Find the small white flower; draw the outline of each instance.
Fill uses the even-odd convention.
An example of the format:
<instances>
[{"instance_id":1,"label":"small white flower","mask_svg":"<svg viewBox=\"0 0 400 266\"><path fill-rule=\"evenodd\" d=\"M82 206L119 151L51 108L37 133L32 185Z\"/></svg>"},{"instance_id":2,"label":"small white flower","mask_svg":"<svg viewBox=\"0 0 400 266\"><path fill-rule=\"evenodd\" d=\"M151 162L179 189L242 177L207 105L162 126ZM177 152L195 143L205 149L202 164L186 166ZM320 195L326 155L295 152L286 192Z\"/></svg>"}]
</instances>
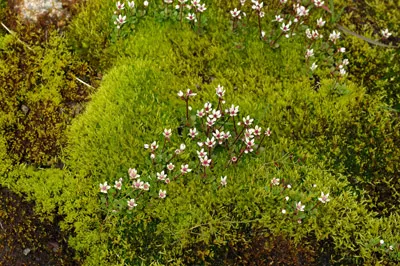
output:
<instances>
[{"instance_id":1,"label":"small white flower","mask_svg":"<svg viewBox=\"0 0 400 266\"><path fill-rule=\"evenodd\" d=\"M315 184L312 185L313 189L314 188L318 186Z\"/></svg>"},{"instance_id":2,"label":"small white flower","mask_svg":"<svg viewBox=\"0 0 400 266\"><path fill-rule=\"evenodd\" d=\"M171 171L175 168L174 164L170 163L167 165L167 169L170 171Z\"/></svg>"},{"instance_id":3,"label":"small white flower","mask_svg":"<svg viewBox=\"0 0 400 266\"><path fill-rule=\"evenodd\" d=\"M300 202L296 203L296 209L297 211L301 211L304 212L305 205L301 205L301 200Z\"/></svg>"},{"instance_id":4,"label":"small white flower","mask_svg":"<svg viewBox=\"0 0 400 266\"><path fill-rule=\"evenodd\" d=\"M338 49L339 52L344 53L345 53L346 49L347 48L342 47Z\"/></svg>"},{"instance_id":5,"label":"small white flower","mask_svg":"<svg viewBox=\"0 0 400 266\"><path fill-rule=\"evenodd\" d=\"M137 170L135 168L131 169L133 168L129 168L128 173L130 177L130 179L135 179L139 177L141 176L139 174L138 176Z\"/></svg>"},{"instance_id":6,"label":"small white flower","mask_svg":"<svg viewBox=\"0 0 400 266\"><path fill-rule=\"evenodd\" d=\"M382 245L384 244L384 240L381 239L379 242L381 246Z\"/></svg>"},{"instance_id":7,"label":"small white flower","mask_svg":"<svg viewBox=\"0 0 400 266\"><path fill-rule=\"evenodd\" d=\"M225 93L224 87L219 85L218 86L216 89L216 94L218 97L222 99Z\"/></svg>"},{"instance_id":8,"label":"small white flower","mask_svg":"<svg viewBox=\"0 0 400 266\"><path fill-rule=\"evenodd\" d=\"M227 184L227 176L222 177L221 175L221 184L222 186L226 186Z\"/></svg>"},{"instance_id":9,"label":"small white flower","mask_svg":"<svg viewBox=\"0 0 400 266\"><path fill-rule=\"evenodd\" d=\"M348 65L349 64L349 60L348 59L344 59L342 62L343 65Z\"/></svg>"},{"instance_id":10,"label":"small white flower","mask_svg":"<svg viewBox=\"0 0 400 266\"><path fill-rule=\"evenodd\" d=\"M167 176L164 172L163 170L161 173L156 173L158 180L164 180Z\"/></svg>"},{"instance_id":11,"label":"small white flower","mask_svg":"<svg viewBox=\"0 0 400 266\"><path fill-rule=\"evenodd\" d=\"M289 201L289 196L286 196L285 199L287 201Z\"/></svg>"},{"instance_id":12,"label":"small white flower","mask_svg":"<svg viewBox=\"0 0 400 266\"><path fill-rule=\"evenodd\" d=\"M290 28L291 23L290 20L288 24L282 23L281 27L280 28L283 32L287 32L291 29Z\"/></svg>"},{"instance_id":13,"label":"small white flower","mask_svg":"<svg viewBox=\"0 0 400 266\"><path fill-rule=\"evenodd\" d=\"M313 71L314 71L318 66L315 61L310 68L312 72Z\"/></svg>"},{"instance_id":14,"label":"small white flower","mask_svg":"<svg viewBox=\"0 0 400 266\"><path fill-rule=\"evenodd\" d=\"M155 154L153 152L150 156L151 159L155 159Z\"/></svg>"},{"instance_id":15,"label":"small white flower","mask_svg":"<svg viewBox=\"0 0 400 266\"><path fill-rule=\"evenodd\" d=\"M282 214L286 214L286 210L284 209L282 209Z\"/></svg>"},{"instance_id":16,"label":"small white flower","mask_svg":"<svg viewBox=\"0 0 400 266\"><path fill-rule=\"evenodd\" d=\"M326 203L330 201L331 200L327 197L329 197L329 193L328 192L325 196L323 192L321 192L321 197L317 199L320 201L325 204Z\"/></svg>"},{"instance_id":17,"label":"small white flower","mask_svg":"<svg viewBox=\"0 0 400 266\"><path fill-rule=\"evenodd\" d=\"M186 146L186 145L182 143L180 146L180 150L183 151L185 150Z\"/></svg>"},{"instance_id":18,"label":"small white flower","mask_svg":"<svg viewBox=\"0 0 400 266\"><path fill-rule=\"evenodd\" d=\"M144 144L144 148L147 149L150 147L149 144Z\"/></svg>"},{"instance_id":19,"label":"small white flower","mask_svg":"<svg viewBox=\"0 0 400 266\"><path fill-rule=\"evenodd\" d=\"M167 193L166 194L166 190L161 190L160 188L159 193L159 197L163 199L165 198Z\"/></svg>"},{"instance_id":20,"label":"small white flower","mask_svg":"<svg viewBox=\"0 0 400 266\"><path fill-rule=\"evenodd\" d=\"M150 184L147 182L143 184L143 190L148 191L150 187Z\"/></svg>"},{"instance_id":21,"label":"small white flower","mask_svg":"<svg viewBox=\"0 0 400 266\"><path fill-rule=\"evenodd\" d=\"M144 7L146 7L150 4L149 3L148 1L144 1Z\"/></svg>"},{"instance_id":22,"label":"small white flower","mask_svg":"<svg viewBox=\"0 0 400 266\"><path fill-rule=\"evenodd\" d=\"M104 184L100 184L100 192L104 193L108 193L107 192L110 188L110 187L107 183L106 181Z\"/></svg>"},{"instance_id":23,"label":"small white flower","mask_svg":"<svg viewBox=\"0 0 400 266\"><path fill-rule=\"evenodd\" d=\"M324 26L326 22L326 21L323 20L322 17L318 19L317 22L317 26L320 28Z\"/></svg>"},{"instance_id":24,"label":"small white flower","mask_svg":"<svg viewBox=\"0 0 400 266\"><path fill-rule=\"evenodd\" d=\"M122 186L122 182L120 181L115 181L115 183L114 187L119 190L121 190Z\"/></svg>"},{"instance_id":25,"label":"small white flower","mask_svg":"<svg viewBox=\"0 0 400 266\"><path fill-rule=\"evenodd\" d=\"M341 68L339 72L340 75L343 76L347 74L346 70L343 68Z\"/></svg>"},{"instance_id":26,"label":"small white flower","mask_svg":"<svg viewBox=\"0 0 400 266\"><path fill-rule=\"evenodd\" d=\"M307 49L305 57L307 59L310 57L314 56L314 54L313 49Z\"/></svg>"},{"instance_id":27,"label":"small white flower","mask_svg":"<svg viewBox=\"0 0 400 266\"><path fill-rule=\"evenodd\" d=\"M131 210L138 205L135 203L135 199L131 199L127 201L128 206L129 210Z\"/></svg>"},{"instance_id":28,"label":"small white flower","mask_svg":"<svg viewBox=\"0 0 400 266\"><path fill-rule=\"evenodd\" d=\"M207 113L210 113L208 112L212 111L212 104L210 102L206 102L208 103L205 103L204 107L204 111Z\"/></svg>"},{"instance_id":29,"label":"small white flower","mask_svg":"<svg viewBox=\"0 0 400 266\"><path fill-rule=\"evenodd\" d=\"M271 184L275 186L279 185L279 183L280 179L274 177L271 181Z\"/></svg>"},{"instance_id":30,"label":"small white flower","mask_svg":"<svg viewBox=\"0 0 400 266\"><path fill-rule=\"evenodd\" d=\"M337 43L336 42L340 37L340 32L336 32L335 29L329 36L329 41L330 39L333 43Z\"/></svg>"},{"instance_id":31,"label":"small white flower","mask_svg":"<svg viewBox=\"0 0 400 266\"><path fill-rule=\"evenodd\" d=\"M254 120L255 119L251 119L250 116L246 116L248 117L245 117L244 116L243 121L246 126L250 126Z\"/></svg>"},{"instance_id":32,"label":"small white flower","mask_svg":"<svg viewBox=\"0 0 400 266\"><path fill-rule=\"evenodd\" d=\"M314 0L314 4L316 7L320 7L323 6L324 2L325 1L318 0Z\"/></svg>"},{"instance_id":33,"label":"small white flower","mask_svg":"<svg viewBox=\"0 0 400 266\"><path fill-rule=\"evenodd\" d=\"M195 128L191 129L190 130L190 131L188 135L193 139L198 135L197 129Z\"/></svg>"},{"instance_id":34,"label":"small white flower","mask_svg":"<svg viewBox=\"0 0 400 266\"><path fill-rule=\"evenodd\" d=\"M273 21L279 22L279 23L283 21L283 18L279 15L275 15L275 19Z\"/></svg>"},{"instance_id":35,"label":"small white flower","mask_svg":"<svg viewBox=\"0 0 400 266\"><path fill-rule=\"evenodd\" d=\"M289 189L293 187L289 184L287 186L285 186Z\"/></svg>"},{"instance_id":36,"label":"small white flower","mask_svg":"<svg viewBox=\"0 0 400 266\"><path fill-rule=\"evenodd\" d=\"M202 147L203 146L203 142L199 142L197 143L199 147Z\"/></svg>"},{"instance_id":37,"label":"small white flower","mask_svg":"<svg viewBox=\"0 0 400 266\"><path fill-rule=\"evenodd\" d=\"M119 10L123 10L124 8L124 3L120 3L119 0L116 4L117 9Z\"/></svg>"},{"instance_id":38,"label":"small white flower","mask_svg":"<svg viewBox=\"0 0 400 266\"><path fill-rule=\"evenodd\" d=\"M164 130L163 134L166 139L170 139L170 138L172 134L171 129L164 129Z\"/></svg>"},{"instance_id":39,"label":"small white flower","mask_svg":"<svg viewBox=\"0 0 400 266\"><path fill-rule=\"evenodd\" d=\"M393 246L391 244L389 247L390 252L391 251L393 251Z\"/></svg>"},{"instance_id":40,"label":"small white flower","mask_svg":"<svg viewBox=\"0 0 400 266\"><path fill-rule=\"evenodd\" d=\"M381 31L383 38L384 39L390 38L389 37L393 34L389 32L388 29L383 30Z\"/></svg>"},{"instance_id":41,"label":"small white flower","mask_svg":"<svg viewBox=\"0 0 400 266\"><path fill-rule=\"evenodd\" d=\"M192 21L196 19L195 14L193 13L188 13L188 16L186 18L190 21Z\"/></svg>"},{"instance_id":42,"label":"small white flower","mask_svg":"<svg viewBox=\"0 0 400 266\"><path fill-rule=\"evenodd\" d=\"M188 164L184 165L181 165L181 173L184 174L192 171L192 169L189 169L189 168Z\"/></svg>"}]
</instances>

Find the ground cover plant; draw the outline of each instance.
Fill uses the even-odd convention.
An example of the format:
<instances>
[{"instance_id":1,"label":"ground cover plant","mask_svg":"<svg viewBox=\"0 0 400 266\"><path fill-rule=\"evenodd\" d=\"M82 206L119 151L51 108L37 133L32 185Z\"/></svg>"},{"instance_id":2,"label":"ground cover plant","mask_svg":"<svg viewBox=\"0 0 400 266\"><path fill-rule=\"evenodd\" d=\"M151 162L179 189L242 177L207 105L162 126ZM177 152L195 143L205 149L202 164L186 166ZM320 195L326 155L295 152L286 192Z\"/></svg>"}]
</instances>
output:
<instances>
[{"instance_id":1,"label":"ground cover plant","mask_svg":"<svg viewBox=\"0 0 400 266\"><path fill-rule=\"evenodd\" d=\"M29 38L21 34L31 27L24 25L12 28L19 35L11 35L6 29L1 33L3 98L0 141L1 171L0 185L35 203L35 214L49 224L58 224L74 253L74 263L88 265L366 265L374 264L395 265L400 261L399 198L399 121L396 93L396 64L398 27L391 21L398 18L394 10L385 18L376 17L376 28L372 34L351 26L355 18L343 11L354 6L332 1L275 1L263 4L259 1L90 1L79 6L77 14L62 32L50 28L45 41L34 43L42 34ZM87 102L79 112L59 112L69 101ZM360 74L364 64L378 71L376 77ZM387 7L374 3L371 8L382 11L394 4L388 0ZM389 68L378 69L388 57ZM5 211L0 217L2 225L8 215ZM104 73L101 83L97 84L98 73ZM46 107L47 114L34 106ZM375 60L369 63L368 54Z\"/></svg>"}]
</instances>

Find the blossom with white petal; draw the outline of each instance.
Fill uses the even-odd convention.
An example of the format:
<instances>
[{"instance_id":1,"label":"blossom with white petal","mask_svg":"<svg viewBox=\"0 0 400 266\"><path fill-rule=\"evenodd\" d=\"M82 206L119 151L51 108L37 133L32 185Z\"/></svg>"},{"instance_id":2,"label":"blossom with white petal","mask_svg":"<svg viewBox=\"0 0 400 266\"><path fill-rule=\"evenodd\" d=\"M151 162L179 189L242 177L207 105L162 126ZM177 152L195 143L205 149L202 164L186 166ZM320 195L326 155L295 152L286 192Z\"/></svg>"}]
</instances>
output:
<instances>
[{"instance_id":1,"label":"blossom with white petal","mask_svg":"<svg viewBox=\"0 0 400 266\"><path fill-rule=\"evenodd\" d=\"M201 156L200 161L202 166L205 167L209 167L211 163L212 159L208 159L208 157L206 156L202 157Z\"/></svg>"},{"instance_id":2,"label":"blossom with white petal","mask_svg":"<svg viewBox=\"0 0 400 266\"><path fill-rule=\"evenodd\" d=\"M119 190L121 190L122 186L122 182L120 179L119 181L115 181L115 183L114 187Z\"/></svg>"},{"instance_id":3,"label":"blossom with white petal","mask_svg":"<svg viewBox=\"0 0 400 266\"><path fill-rule=\"evenodd\" d=\"M117 9L119 10L123 10L124 8L124 3L120 3L120 2L119 0L116 4Z\"/></svg>"},{"instance_id":4,"label":"blossom with white petal","mask_svg":"<svg viewBox=\"0 0 400 266\"><path fill-rule=\"evenodd\" d=\"M305 205L303 205L302 206L301 201L297 203L296 204L296 209L297 211L301 211L304 212Z\"/></svg>"},{"instance_id":5,"label":"blossom with white petal","mask_svg":"<svg viewBox=\"0 0 400 266\"><path fill-rule=\"evenodd\" d=\"M290 29L291 22L290 20L288 24L282 23L281 27L279 28L284 32L288 32Z\"/></svg>"},{"instance_id":6,"label":"blossom with white petal","mask_svg":"<svg viewBox=\"0 0 400 266\"><path fill-rule=\"evenodd\" d=\"M198 6L200 4L200 0L192 0L191 3L193 6Z\"/></svg>"},{"instance_id":7,"label":"blossom with white petal","mask_svg":"<svg viewBox=\"0 0 400 266\"><path fill-rule=\"evenodd\" d=\"M307 59L310 57L314 56L314 54L313 49L307 49L305 57Z\"/></svg>"},{"instance_id":8,"label":"blossom with white petal","mask_svg":"<svg viewBox=\"0 0 400 266\"><path fill-rule=\"evenodd\" d=\"M221 99L222 99L225 93L224 87L219 85L218 86L216 89L216 95Z\"/></svg>"},{"instance_id":9,"label":"blossom with white petal","mask_svg":"<svg viewBox=\"0 0 400 266\"><path fill-rule=\"evenodd\" d=\"M188 134L193 140L198 134L197 129L195 128L191 129L190 129Z\"/></svg>"},{"instance_id":10,"label":"blossom with white petal","mask_svg":"<svg viewBox=\"0 0 400 266\"><path fill-rule=\"evenodd\" d=\"M255 119L251 119L250 116L246 116L248 117L245 117L244 116L243 121L246 126L250 126L254 120Z\"/></svg>"},{"instance_id":11,"label":"blossom with white petal","mask_svg":"<svg viewBox=\"0 0 400 266\"><path fill-rule=\"evenodd\" d=\"M182 98L184 95L185 94L181 91L180 90L177 94L178 96Z\"/></svg>"},{"instance_id":12,"label":"blossom with white petal","mask_svg":"<svg viewBox=\"0 0 400 266\"><path fill-rule=\"evenodd\" d=\"M167 193L166 194L166 190L161 190L160 188L159 193L159 197L163 199L165 198Z\"/></svg>"},{"instance_id":13,"label":"blossom with white petal","mask_svg":"<svg viewBox=\"0 0 400 266\"><path fill-rule=\"evenodd\" d=\"M201 149L201 151L197 151L198 156L200 159L206 156L207 156L207 152L204 151L204 149Z\"/></svg>"},{"instance_id":14,"label":"blossom with white petal","mask_svg":"<svg viewBox=\"0 0 400 266\"><path fill-rule=\"evenodd\" d=\"M166 184L169 184L170 183L170 179L168 178L166 178L165 181Z\"/></svg>"},{"instance_id":15,"label":"blossom with white petal","mask_svg":"<svg viewBox=\"0 0 400 266\"><path fill-rule=\"evenodd\" d=\"M286 214L286 210L284 209L283 208L281 212L283 213L281 214Z\"/></svg>"},{"instance_id":16,"label":"blossom with white petal","mask_svg":"<svg viewBox=\"0 0 400 266\"><path fill-rule=\"evenodd\" d=\"M299 6L298 8L297 6L296 12L298 17L307 16L309 12L310 11L303 6Z\"/></svg>"},{"instance_id":17,"label":"blossom with white petal","mask_svg":"<svg viewBox=\"0 0 400 266\"><path fill-rule=\"evenodd\" d=\"M197 110L197 116L201 118L205 116L205 114L204 109L200 109L202 110Z\"/></svg>"},{"instance_id":18,"label":"blossom with white petal","mask_svg":"<svg viewBox=\"0 0 400 266\"><path fill-rule=\"evenodd\" d=\"M212 111L212 104L210 102L206 102L208 103L205 103L204 107L204 111L207 113L210 113L208 112Z\"/></svg>"},{"instance_id":19,"label":"blossom with white petal","mask_svg":"<svg viewBox=\"0 0 400 266\"><path fill-rule=\"evenodd\" d=\"M286 201L289 201L289 197L287 195L285 198Z\"/></svg>"},{"instance_id":20,"label":"blossom with white petal","mask_svg":"<svg viewBox=\"0 0 400 266\"><path fill-rule=\"evenodd\" d=\"M326 22L326 21L323 20L322 17L318 19L317 20L317 26L320 28L324 26Z\"/></svg>"},{"instance_id":21,"label":"blossom with white petal","mask_svg":"<svg viewBox=\"0 0 400 266\"><path fill-rule=\"evenodd\" d=\"M163 134L166 139L170 139L170 138L172 134L171 129L164 129L164 130Z\"/></svg>"},{"instance_id":22,"label":"blossom with white petal","mask_svg":"<svg viewBox=\"0 0 400 266\"><path fill-rule=\"evenodd\" d=\"M239 106L237 106L235 107L232 103L232 105L229 109L228 111L228 109L224 112L229 113L230 116L237 116L237 115L239 111Z\"/></svg>"},{"instance_id":23,"label":"blossom with white petal","mask_svg":"<svg viewBox=\"0 0 400 266\"><path fill-rule=\"evenodd\" d=\"M243 6L245 4L246 0L240 0L241 5Z\"/></svg>"},{"instance_id":24,"label":"blossom with white petal","mask_svg":"<svg viewBox=\"0 0 400 266\"><path fill-rule=\"evenodd\" d=\"M226 140L231 137L231 135L229 131L227 132L225 132L224 135L224 139Z\"/></svg>"},{"instance_id":25,"label":"blossom with white petal","mask_svg":"<svg viewBox=\"0 0 400 266\"><path fill-rule=\"evenodd\" d=\"M345 53L346 49L345 47L342 47L338 49L339 52L344 53Z\"/></svg>"},{"instance_id":26,"label":"blossom with white petal","mask_svg":"<svg viewBox=\"0 0 400 266\"><path fill-rule=\"evenodd\" d=\"M150 4L149 3L148 1L144 1L144 7L146 7Z\"/></svg>"},{"instance_id":27,"label":"blossom with white petal","mask_svg":"<svg viewBox=\"0 0 400 266\"><path fill-rule=\"evenodd\" d=\"M327 197L329 197L329 193L328 193L325 195L322 191L321 193L321 197L317 199L323 203L325 203L329 201L331 200Z\"/></svg>"},{"instance_id":28,"label":"blossom with white petal","mask_svg":"<svg viewBox=\"0 0 400 266\"><path fill-rule=\"evenodd\" d=\"M210 140L208 137L204 144L208 147L211 148L216 144L215 139L213 136Z\"/></svg>"},{"instance_id":29,"label":"blossom with white petal","mask_svg":"<svg viewBox=\"0 0 400 266\"><path fill-rule=\"evenodd\" d=\"M135 4L134 1L130 1L132 2L128 1L128 5L130 8L134 8Z\"/></svg>"},{"instance_id":30,"label":"blossom with white petal","mask_svg":"<svg viewBox=\"0 0 400 266\"><path fill-rule=\"evenodd\" d=\"M163 172L165 171L160 172L162 173L156 173L158 180L164 180L167 176L168 175Z\"/></svg>"},{"instance_id":31,"label":"blossom with white petal","mask_svg":"<svg viewBox=\"0 0 400 266\"><path fill-rule=\"evenodd\" d=\"M387 39L393 34L389 32L388 29L383 30L381 31L382 37L383 39Z\"/></svg>"},{"instance_id":32,"label":"blossom with white petal","mask_svg":"<svg viewBox=\"0 0 400 266\"><path fill-rule=\"evenodd\" d=\"M275 15L275 19L273 21L279 22L279 23L283 21L284 19L279 15Z\"/></svg>"},{"instance_id":33,"label":"blossom with white petal","mask_svg":"<svg viewBox=\"0 0 400 266\"><path fill-rule=\"evenodd\" d=\"M122 16L121 14L116 18L116 22L115 24L119 23L117 24L121 25L124 24L126 21L126 16Z\"/></svg>"},{"instance_id":34,"label":"blossom with white petal","mask_svg":"<svg viewBox=\"0 0 400 266\"><path fill-rule=\"evenodd\" d=\"M221 184L222 186L226 186L227 184L227 176L222 177L221 175Z\"/></svg>"},{"instance_id":35,"label":"blossom with white petal","mask_svg":"<svg viewBox=\"0 0 400 266\"><path fill-rule=\"evenodd\" d=\"M333 42L333 43L337 43L336 42L340 37L340 32L338 32L334 30L329 36L329 40Z\"/></svg>"},{"instance_id":36,"label":"blossom with white petal","mask_svg":"<svg viewBox=\"0 0 400 266\"><path fill-rule=\"evenodd\" d=\"M106 192L111 188L107 183L106 181L104 184L101 184L100 182L100 192L104 193L108 193Z\"/></svg>"},{"instance_id":37,"label":"blossom with white petal","mask_svg":"<svg viewBox=\"0 0 400 266\"><path fill-rule=\"evenodd\" d=\"M279 178L275 178L275 177L271 180L271 184L275 186L279 185L280 179Z\"/></svg>"},{"instance_id":38,"label":"blossom with white petal","mask_svg":"<svg viewBox=\"0 0 400 266\"><path fill-rule=\"evenodd\" d=\"M206 9L205 4L201 4L203 5L199 4L197 7L197 11L201 13L205 11L207 8Z\"/></svg>"},{"instance_id":39,"label":"blossom with white petal","mask_svg":"<svg viewBox=\"0 0 400 266\"><path fill-rule=\"evenodd\" d=\"M131 169L133 168L129 168L128 173L130 177L130 179L135 179L139 177L141 176L139 174L138 176L137 170L135 168Z\"/></svg>"},{"instance_id":40,"label":"blossom with white petal","mask_svg":"<svg viewBox=\"0 0 400 266\"><path fill-rule=\"evenodd\" d=\"M186 149L186 145L183 143L180 145L180 149L182 152Z\"/></svg>"},{"instance_id":41,"label":"blossom with white petal","mask_svg":"<svg viewBox=\"0 0 400 266\"><path fill-rule=\"evenodd\" d=\"M131 199L127 201L128 206L129 210L131 210L138 205L135 203L135 199Z\"/></svg>"},{"instance_id":42,"label":"blossom with white petal","mask_svg":"<svg viewBox=\"0 0 400 266\"><path fill-rule=\"evenodd\" d=\"M270 128L267 128L266 132L265 130L265 135L267 135L269 137L271 135L272 131L271 132Z\"/></svg>"},{"instance_id":43,"label":"blossom with white petal","mask_svg":"<svg viewBox=\"0 0 400 266\"><path fill-rule=\"evenodd\" d=\"M206 123L208 127L211 127L215 124L216 120L217 119L213 118L207 117L207 122Z\"/></svg>"},{"instance_id":44,"label":"blossom with white petal","mask_svg":"<svg viewBox=\"0 0 400 266\"><path fill-rule=\"evenodd\" d=\"M279 0L280 4L284 4L287 3L287 0Z\"/></svg>"},{"instance_id":45,"label":"blossom with white petal","mask_svg":"<svg viewBox=\"0 0 400 266\"><path fill-rule=\"evenodd\" d=\"M185 174L192 171L192 169L189 169L189 168L188 164L184 165L181 165L181 173L184 174Z\"/></svg>"},{"instance_id":46,"label":"blossom with white petal","mask_svg":"<svg viewBox=\"0 0 400 266\"><path fill-rule=\"evenodd\" d=\"M310 68L312 72L313 71L314 71L318 66L315 61Z\"/></svg>"},{"instance_id":47,"label":"blossom with white petal","mask_svg":"<svg viewBox=\"0 0 400 266\"><path fill-rule=\"evenodd\" d=\"M344 59L342 62L343 65L348 65L349 64L349 60L348 59Z\"/></svg>"},{"instance_id":48,"label":"blossom with white petal","mask_svg":"<svg viewBox=\"0 0 400 266\"><path fill-rule=\"evenodd\" d=\"M148 191L150 187L150 184L147 182L143 184L143 190Z\"/></svg>"},{"instance_id":49,"label":"blossom with white petal","mask_svg":"<svg viewBox=\"0 0 400 266\"><path fill-rule=\"evenodd\" d=\"M384 244L384 240L381 239L379 242L381 246L382 245Z\"/></svg>"},{"instance_id":50,"label":"blossom with white petal","mask_svg":"<svg viewBox=\"0 0 400 266\"><path fill-rule=\"evenodd\" d=\"M286 187L289 189L292 187L289 183Z\"/></svg>"},{"instance_id":51,"label":"blossom with white petal","mask_svg":"<svg viewBox=\"0 0 400 266\"><path fill-rule=\"evenodd\" d=\"M164 0L165 3L169 4L173 3L173 0Z\"/></svg>"},{"instance_id":52,"label":"blossom with white petal","mask_svg":"<svg viewBox=\"0 0 400 266\"><path fill-rule=\"evenodd\" d=\"M140 179L136 179L138 180L133 181L133 183L132 187L136 189L143 189L144 183L143 181L140 181Z\"/></svg>"},{"instance_id":53,"label":"blossom with white petal","mask_svg":"<svg viewBox=\"0 0 400 266\"><path fill-rule=\"evenodd\" d=\"M171 171L175 168L174 164L170 163L167 165L167 169L170 171Z\"/></svg>"},{"instance_id":54,"label":"blossom with white petal","mask_svg":"<svg viewBox=\"0 0 400 266\"><path fill-rule=\"evenodd\" d=\"M324 1L318 0L314 0L314 5L317 7L322 7L324 3Z\"/></svg>"},{"instance_id":55,"label":"blossom with white petal","mask_svg":"<svg viewBox=\"0 0 400 266\"><path fill-rule=\"evenodd\" d=\"M196 19L195 14L193 13L188 13L188 16L186 18L190 21L192 21Z\"/></svg>"},{"instance_id":56,"label":"blossom with white petal","mask_svg":"<svg viewBox=\"0 0 400 266\"><path fill-rule=\"evenodd\" d=\"M252 133L253 132L255 136L260 136L262 131L262 128L257 125L256 125L254 129L252 129Z\"/></svg>"},{"instance_id":57,"label":"blossom with white petal","mask_svg":"<svg viewBox=\"0 0 400 266\"><path fill-rule=\"evenodd\" d=\"M220 110L212 110L212 113L208 116L211 118L215 119L219 119L221 116L221 114Z\"/></svg>"},{"instance_id":58,"label":"blossom with white petal","mask_svg":"<svg viewBox=\"0 0 400 266\"><path fill-rule=\"evenodd\" d=\"M203 142L197 142L198 146L201 147L204 145Z\"/></svg>"}]
</instances>

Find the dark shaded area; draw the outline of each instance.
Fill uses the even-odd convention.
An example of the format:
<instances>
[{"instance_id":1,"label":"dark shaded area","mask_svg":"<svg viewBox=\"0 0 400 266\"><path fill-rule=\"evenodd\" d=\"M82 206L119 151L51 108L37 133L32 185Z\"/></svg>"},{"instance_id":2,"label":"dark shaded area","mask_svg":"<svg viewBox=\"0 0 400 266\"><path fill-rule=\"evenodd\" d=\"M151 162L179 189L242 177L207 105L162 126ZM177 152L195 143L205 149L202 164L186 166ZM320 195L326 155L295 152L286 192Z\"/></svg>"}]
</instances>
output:
<instances>
[{"instance_id":1,"label":"dark shaded area","mask_svg":"<svg viewBox=\"0 0 400 266\"><path fill-rule=\"evenodd\" d=\"M44 265L48 266L55 265L80 265L73 260L74 254L72 249L68 248L66 240L67 236L63 233L57 225L58 221L41 221L39 216L35 215L33 209L35 204L24 202L21 197L5 188L0 188L0 265ZM30 252L25 256L24 249L30 249Z\"/></svg>"}]
</instances>

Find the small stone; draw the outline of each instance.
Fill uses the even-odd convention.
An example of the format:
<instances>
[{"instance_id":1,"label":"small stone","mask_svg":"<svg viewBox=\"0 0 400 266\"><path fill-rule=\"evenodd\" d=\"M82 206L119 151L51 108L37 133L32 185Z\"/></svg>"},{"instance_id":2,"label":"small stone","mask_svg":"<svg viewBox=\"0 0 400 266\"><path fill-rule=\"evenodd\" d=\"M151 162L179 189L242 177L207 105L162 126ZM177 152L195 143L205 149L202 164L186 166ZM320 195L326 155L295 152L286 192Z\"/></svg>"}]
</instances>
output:
<instances>
[{"instance_id":1,"label":"small stone","mask_svg":"<svg viewBox=\"0 0 400 266\"><path fill-rule=\"evenodd\" d=\"M27 114L28 113L30 109L25 105L23 105L22 104L21 109L24 113L26 116Z\"/></svg>"}]
</instances>

